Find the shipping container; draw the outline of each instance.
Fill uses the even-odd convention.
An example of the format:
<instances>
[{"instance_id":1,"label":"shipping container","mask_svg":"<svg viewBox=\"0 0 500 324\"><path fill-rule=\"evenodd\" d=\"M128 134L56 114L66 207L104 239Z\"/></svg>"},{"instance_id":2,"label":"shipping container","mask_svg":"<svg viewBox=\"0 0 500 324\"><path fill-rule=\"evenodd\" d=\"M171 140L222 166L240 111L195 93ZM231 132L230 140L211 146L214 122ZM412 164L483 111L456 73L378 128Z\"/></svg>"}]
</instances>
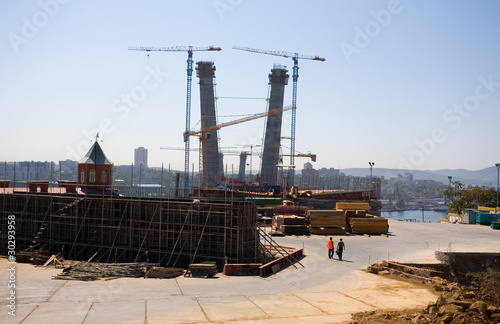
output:
<instances>
[{"instance_id":1,"label":"shipping container","mask_svg":"<svg viewBox=\"0 0 500 324\"><path fill-rule=\"evenodd\" d=\"M493 214L487 213L476 213L476 223L478 223L482 225L490 225L491 223L491 215Z\"/></svg>"}]
</instances>

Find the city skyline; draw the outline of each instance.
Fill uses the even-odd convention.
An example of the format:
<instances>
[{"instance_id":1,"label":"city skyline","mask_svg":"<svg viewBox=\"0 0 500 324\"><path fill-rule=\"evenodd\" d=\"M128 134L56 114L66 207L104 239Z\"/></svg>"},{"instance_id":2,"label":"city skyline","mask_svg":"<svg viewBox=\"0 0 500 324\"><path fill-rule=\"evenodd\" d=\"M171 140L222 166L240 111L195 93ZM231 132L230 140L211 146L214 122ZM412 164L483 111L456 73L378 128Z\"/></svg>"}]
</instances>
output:
<instances>
[{"instance_id":1,"label":"city skyline","mask_svg":"<svg viewBox=\"0 0 500 324\"><path fill-rule=\"evenodd\" d=\"M154 167L169 166L178 170L184 170L184 152L160 150L161 146L184 147L187 53L138 52L128 51L128 46L220 46L221 52L194 52L193 61L212 61L216 67L218 121L223 122L266 111L266 101L262 99L230 99L222 97L267 98L268 75L274 64L285 65L291 76L293 61L288 58L232 50L234 45L324 57L326 62L300 60L297 98L296 152L317 154L314 168L366 168L369 161L375 161L375 168L413 169L418 170L458 169L480 170L498 163L496 125L500 115L500 67L497 63L500 47L492 35L500 29L500 3L485 0L479 4L463 1L376 1L368 3L316 1L305 3L297 1L269 3L262 1L189 1L172 3L127 1L102 3L55 0L0 3L1 60L6 63L0 81L5 94L0 99L5 134L12 134L0 142L1 161L43 161L78 160L88 151L98 132L103 150L117 166L132 163L132 149L142 146L148 148L148 165ZM261 145L265 119L257 120L220 129L220 146ZM198 129L200 116L198 78L193 75L191 129ZM282 136L290 137L291 112L285 112L283 120ZM226 156L224 162L229 170L238 168L238 156ZM285 106L292 103L292 82L285 88ZM198 152L190 152L191 160L197 170ZM289 139L282 139L283 151L288 153ZM198 139L191 137L191 148L198 147ZM306 161L297 157L295 164L300 168ZM254 155L253 170L259 169Z\"/></svg>"}]
</instances>

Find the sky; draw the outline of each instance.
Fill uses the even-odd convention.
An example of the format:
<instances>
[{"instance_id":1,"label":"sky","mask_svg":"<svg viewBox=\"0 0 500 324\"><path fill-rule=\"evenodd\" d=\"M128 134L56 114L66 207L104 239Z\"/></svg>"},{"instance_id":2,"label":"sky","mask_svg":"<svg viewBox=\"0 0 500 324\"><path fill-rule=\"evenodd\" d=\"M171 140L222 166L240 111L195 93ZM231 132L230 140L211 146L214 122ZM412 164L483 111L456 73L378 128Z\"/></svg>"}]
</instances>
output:
<instances>
[{"instance_id":1,"label":"sky","mask_svg":"<svg viewBox=\"0 0 500 324\"><path fill-rule=\"evenodd\" d=\"M0 1L0 117L1 122L0 161L41 161L78 160L83 157L99 133L99 141L108 158L117 165L132 164L136 147L148 148L148 166L184 170L183 150L160 150L162 146L183 148L186 122L186 52L144 52L127 50L131 46L169 47L180 46L221 46L221 52L194 51L193 61L213 61L216 68L216 97L267 98L269 89L268 75L274 64L286 65L290 76L285 92L284 106L292 104L292 59L231 49L236 45L271 51L282 51L324 57L325 61L299 60L296 121L296 153L312 153L318 156L313 168L345 168L368 167L368 162L375 162L375 167L419 170L462 169L479 170L500 162L498 123L500 119L500 1L428 0L350 1L331 0L303 1L219 0L151 1L42 0ZM232 150L258 150L263 138L265 118L223 128L219 131L220 146ZM218 123L222 123L266 111L265 99L237 99L219 98L217 102ZM199 130L200 111L198 79L194 71L193 76L190 129ZM282 144L285 155L290 151L291 111L283 113ZM238 170L238 155L224 158L227 170ZM190 163L198 170L198 152L190 152ZM300 170L308 158L295 158L295 163ZM252 169L258 169L259 159L255 154L252 159ZM190 147L198 147L198 138L191 137Z\"/></svg>"}]
</instances>

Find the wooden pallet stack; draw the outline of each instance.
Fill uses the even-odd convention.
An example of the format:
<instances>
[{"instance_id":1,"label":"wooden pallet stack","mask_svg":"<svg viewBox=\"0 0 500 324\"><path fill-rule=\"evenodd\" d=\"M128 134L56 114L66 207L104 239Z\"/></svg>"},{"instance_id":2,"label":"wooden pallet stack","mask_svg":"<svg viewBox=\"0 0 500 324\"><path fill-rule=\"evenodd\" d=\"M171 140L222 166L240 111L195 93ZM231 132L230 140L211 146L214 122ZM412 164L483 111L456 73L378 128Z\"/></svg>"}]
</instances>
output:
<instances>
[{"instance_id":1,"label":"wooden pallet stack","mask_svg":"<svg viewBox=\"0 0 500 324\"><path fill-rule=\"evenodd\" d=\"M336 210L362 210L367 211L371 210L371 207L369 203L365 203L341 202L337 202L336 205Z\"/></svg>"},{"instance_id":2,"label":"wooden pallet stack","mask_svg":"<svg viewBox=\"0 0 500 324\"><path fill-rule=\"evenodd\" d=\"M371 208L370 203L352 203L340 202L335 205L338 210L344 210L346 215L346 228L348 232L355 234L381 234L388 233L389 228L387 218L376 217L368 213Z\"/></svg>"},{"instance_id":3,"label":"wooden pallet stack","mask_svg":"<svg viewBox=\"0 0 500 324\"><path fill-rule=\"evenodd\" d=\"M184 269L180 268L163 267L153 266L146 272L146 273L144 277L147 278L172 278L177 277L184 274Z\"/></svg>"},{"instance_id":4,"label":"wooden pallet stack","mask_svg":"<svg viewBox=\"0 0 500 324\"><path fill-rule=\"evenodd\" d=\"M367 217L361 218L352 218L348 221L350 222L351 233L356 234L383 234L388 233L389 229L388 220L387 218L380 217L376 217L372 215L367 215Z\"/></svg>"},{"instance_id":5,"label":"wooden pallet stack","mask_svg":"<svg viewBox=\"0 0 500 324\"><path fill-rule=\"evenodd\" d=\"M194 264L190 264L188 269L184 274L185 277L189 277L208 278L214 277L217 273L218 271L217 267L216 262L206 261L204 262Z\"/></svg>"},{"instance_id":6,"label":"wooden pallet stack","mask_svg":"<svg viewBox=\"0 0 500 324\"><path fill-rule=\"evenodd\" d=\"M307 235L308 233L305 218L300 216L292 215L277 215L273 217L273 229L286 235Z\"/></svg>"},{"instance_id":7,"label":"wooden pallet stack","mask_svg":"<svg viewBox=\"0 0 500 324\"><path fill-rule=\"evenodd\" d=\"M337 234L341 235L346 233L345 225L346 225L345 215L345 211L331 210L308 210L306 213L306 218L309 224L308 228L310 233L313 234L335 235Z\"/></svg>"},{"instance_id":8,"label":"wooden pallet stack","mask_svg":"<svg viewBox=\"0 0 500 324\"><path fill-rule=\"evenodd\" d=\"M47 250L40 249L36 250L30 249L24 249L26 250L19 251L16 255L16 261L20 263L32 263L36 265L42 265L48 261L51 257L51 256Z\"/></svg>"},{"instance_id":9,"label":"wooden pallet stack","mask_svg":"<svg viewBox=\"0 0 500 324\"><path fill-rule=\"evenodd\" d=\"M340 210L345 212L345 226L347 232L352 233L351 223L350 220L356 218L366 217L366 212L371 209L370 203L362 203L356 202L358 203L346 202L336 202L336 210Z\"/></svg>"}]
</instances>

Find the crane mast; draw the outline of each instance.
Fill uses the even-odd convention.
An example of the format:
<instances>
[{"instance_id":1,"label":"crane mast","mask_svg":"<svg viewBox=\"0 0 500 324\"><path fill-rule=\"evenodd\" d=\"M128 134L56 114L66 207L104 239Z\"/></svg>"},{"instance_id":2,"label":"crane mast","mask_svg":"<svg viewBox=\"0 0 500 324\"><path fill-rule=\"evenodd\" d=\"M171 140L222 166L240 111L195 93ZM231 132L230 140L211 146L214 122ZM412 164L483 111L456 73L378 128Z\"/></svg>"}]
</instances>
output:
<instances>
[{"instance_id":1,"label":"crane mast","mask_svg":"<svg viewBox=\"0 0 500 324\"><path fill-rule=\"evenodd\" d=\"M187 69L187 83L186 112L186 116L185 131L189 131L190 129L191 100L192 78L193 66L192 68L193 63L192 56L192 50L188 50ZM184 178L185 190L188 191L189 189L189 164L190 142L188 137L185 141L185 159Z\"/></svg>"},{"instance_id":2,"label":"crane mast","mask_svg":"<svg viewBox=\"0 0 500 324\"><path fill-rule=\"evenodd\" d=\"M293 109L292 113L291 124L291 135L290 158L290 165L293 166L295 165L295 140L296 118L296 109ZM298 73L298 59L296 54L293 59L294 63L292 77L293 82L292 101L292 107L296 108L297 91ZM294 177L295 171L294 167L289 169L290 175L290 186L294 186Z\"/></svg>"},{"instance_id":3,"label":"crane mast","mask_svg":"<svg viewBox=\"0 0 500 324\"><path fill-rule=\"evenodd\" d=\"M298 77L298 59L305 59L324 62L326 59L318 56L307 56L296 53L281 51L276 51L264 50L240 46L234 45L233 49L263 54L286 57L287 58L292 58L294 63L293 68L293 73L292 77L293 81L292 104L293 110L292 109L291 130L291 135L290 158L290 165L293 166L295 165L295 146L296 112L297 87ZM290 168L290 183L293 187L294 177L294 168Z\"/></svg>"},{"instance_id":4,"label":"crane mast","mask_svg":"<svg viewBox=\"0 0 500 324\"><path fill-rule=\"evenodd\" d=\"M129 50L144 51L148 52L155 51L180 52L188 52L187 67L187 82L186 105L186 123L185 132L189 132L190 128L191 100L192 79L193 65L193 51L219 51L222 49L219 47L211 46L205 47L183 46L175 46L171 47L129 47ZM189 136L187 139L185 136L185 158L184 181L184 185L187 192L189 185L189 157L190 147Z\"/></svg>"}]
</instances>

